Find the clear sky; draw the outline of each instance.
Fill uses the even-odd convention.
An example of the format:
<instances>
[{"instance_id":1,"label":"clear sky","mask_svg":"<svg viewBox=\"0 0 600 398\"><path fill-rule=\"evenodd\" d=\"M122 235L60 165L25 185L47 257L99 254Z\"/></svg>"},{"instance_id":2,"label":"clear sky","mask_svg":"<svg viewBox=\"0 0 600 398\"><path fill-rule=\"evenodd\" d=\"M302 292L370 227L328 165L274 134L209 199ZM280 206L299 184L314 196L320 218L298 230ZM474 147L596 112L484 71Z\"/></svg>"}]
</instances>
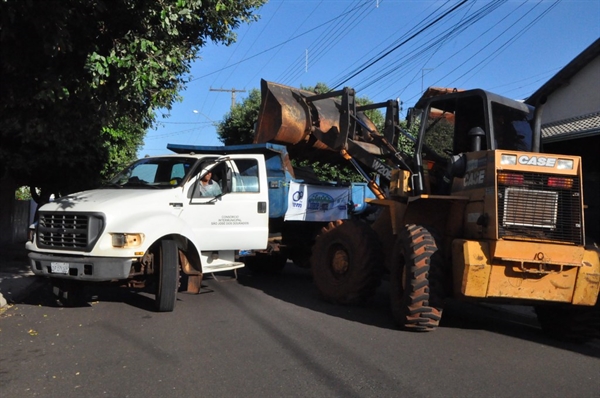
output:
<instances>
[{"instance_id":1,"label":"clear sky","mask_svg":"<svg viewBox=\"0 0 600 398\"><path fill-rule=\"evenodd\" d=\"M260 89L260 78L294 87L313 86L320 81L333 89L353 87L359 96L377 102L400 98L404 111L416 102L425 87L434 86L464 88L481 88L515 99L525 99L592 43L600 37L600 0L467 0L436 1L420 0L271 0L258 11L259 21L241 26L236 30L238 41L228 47L211 43L201 50L200 58L194 62L190 76L192 80L181 94L183 101L175 103L167 118L159 116L157 128L149 130L139 156L165 154L167 143L203 145L220 145L214 124L223 120L230 108L234 89L236 102L240 103L251 89Z\"/></svg>"}]
</instances>

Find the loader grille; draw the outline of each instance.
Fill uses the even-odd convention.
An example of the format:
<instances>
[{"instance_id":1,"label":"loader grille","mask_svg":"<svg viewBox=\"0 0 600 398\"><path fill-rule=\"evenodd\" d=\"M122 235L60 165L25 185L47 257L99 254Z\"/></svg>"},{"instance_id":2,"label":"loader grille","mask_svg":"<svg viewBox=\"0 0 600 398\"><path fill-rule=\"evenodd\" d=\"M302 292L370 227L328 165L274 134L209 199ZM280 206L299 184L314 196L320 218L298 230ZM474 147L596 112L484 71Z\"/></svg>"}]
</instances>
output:
<instances>
[{"instance_id":1,"label":"loader grille","mask_svg":"<svg viewBox=\"0 0 600 398\"><path fill-rule=\"evenodd\" d=\"M99 214L81 213L44 212L39 215L37 231L37 242L39 247L60 250L83 251L89 251L97 241L104 227L104 216Z\"/></svg>"},{"instance_id":2,"label":"loader grille","mask_svg":"<svg viewBox=\"0 0 600 398\"><path fill-rule=\"evenodd\" d=\"M578 176L551 175L535 173L510 174L509 178L498 178L498 229L499 237L503 238L530 239L569 243L583 245L582 210L580 192L580 181Z\"/></svg>"}]
</instances>

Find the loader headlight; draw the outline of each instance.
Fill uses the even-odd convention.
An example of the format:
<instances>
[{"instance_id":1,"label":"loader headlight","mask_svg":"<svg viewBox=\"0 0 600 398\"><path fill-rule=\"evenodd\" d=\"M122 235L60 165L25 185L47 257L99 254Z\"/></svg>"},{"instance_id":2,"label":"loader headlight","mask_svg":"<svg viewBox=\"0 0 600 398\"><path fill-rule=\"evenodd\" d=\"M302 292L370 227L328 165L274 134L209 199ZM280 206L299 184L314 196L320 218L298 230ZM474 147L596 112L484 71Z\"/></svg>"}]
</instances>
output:
<instances>
[{"instance_id":1,"label":"loader headlight","mask_svg":"<svg viewBox=\"0 0 600 398\"><path fill-rule=\"evenodd\" d=\"M502 154L501 157L501 165L516 165L517 160L517 156L516 155L512 155Z\"/></svg>"},{"instance_id":2,"label":"loader headlight","mask_svg":"<svg viewBox=\"0 0 600 398\"><path fill-rule=\"evenodd\" d=\"M574 165L574 164L573 160L569 159L558 159L557 164L557 169L562 170L572 170Z\"/></svg>"},{"instance_id":3,"label":"loader headlight","mask_svg":"<svg viewBox=\"0 0 600 398\"><path fill-rule=\"evenodd\" d=\"M144 234L140 233L128 234L130 233L111 233L112 239L112 243L113 247L127 248L136 247L141 245L144 239Z\"/></svg>"}]
</instances>

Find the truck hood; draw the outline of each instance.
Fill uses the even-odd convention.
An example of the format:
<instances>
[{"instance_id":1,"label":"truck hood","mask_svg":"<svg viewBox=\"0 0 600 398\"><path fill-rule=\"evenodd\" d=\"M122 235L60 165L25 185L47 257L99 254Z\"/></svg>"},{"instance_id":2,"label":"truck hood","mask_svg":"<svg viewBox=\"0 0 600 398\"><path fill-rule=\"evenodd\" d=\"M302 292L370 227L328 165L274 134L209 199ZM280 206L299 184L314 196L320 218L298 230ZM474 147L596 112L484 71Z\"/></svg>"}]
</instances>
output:
<instances>
[{"instance_id":1,"label":"truck hood","mask_svg":"<svg viewBox=\"0 0 600 398\"><path fill-rule=\"evenodd\" d=\"M140 210L145 207L163 203L167 204L176 200L182 200L182 188L173 188L169 189L99 189L79 192L59 198L52 202L46 204L39 210L46 211L84 211L93 212L100 211L105 212L112 208L124 209L128 208Z\"/></svg>"}]
</instances>

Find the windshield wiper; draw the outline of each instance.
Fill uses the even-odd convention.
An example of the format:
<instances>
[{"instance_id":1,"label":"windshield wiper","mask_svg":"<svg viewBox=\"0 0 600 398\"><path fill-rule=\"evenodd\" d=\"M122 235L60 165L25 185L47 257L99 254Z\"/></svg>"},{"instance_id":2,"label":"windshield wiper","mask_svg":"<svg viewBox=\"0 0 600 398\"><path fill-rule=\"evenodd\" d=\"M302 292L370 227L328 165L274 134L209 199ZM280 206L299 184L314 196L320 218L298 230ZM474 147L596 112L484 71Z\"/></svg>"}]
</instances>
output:
<instances>
[{"instance_id":1,"label":"windshield wiper","mask_svg":"<svg viewBox=\"0 0 600 398\"><path fill-rule=\"evenodd\" d=\"M141 180L130 180L125 184L122 186L128 186L147 187L155 189L159 189L159 187L151 184L145 181Z\"/></svg>"}]
</instances>

